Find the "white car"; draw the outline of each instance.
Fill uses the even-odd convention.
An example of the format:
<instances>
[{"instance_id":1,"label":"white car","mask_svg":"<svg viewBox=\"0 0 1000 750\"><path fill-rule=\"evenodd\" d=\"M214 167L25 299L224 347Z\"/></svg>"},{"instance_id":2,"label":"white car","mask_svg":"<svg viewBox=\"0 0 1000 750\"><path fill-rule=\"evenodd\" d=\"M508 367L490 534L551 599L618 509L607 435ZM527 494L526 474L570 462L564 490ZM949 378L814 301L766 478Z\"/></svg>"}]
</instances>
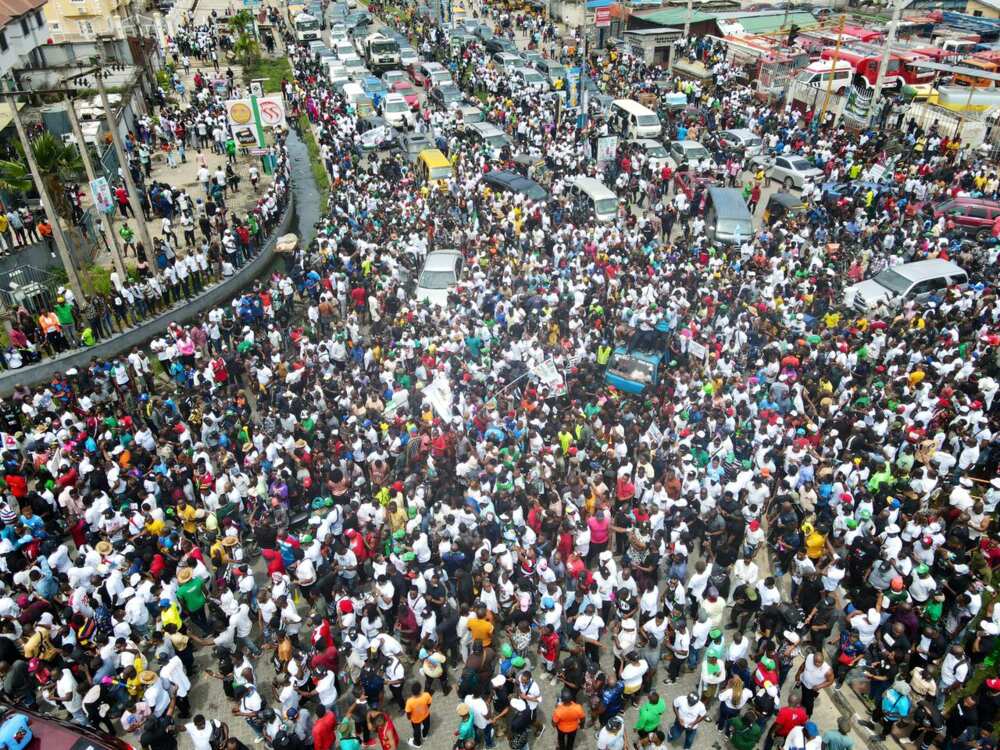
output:
<instances>
[{"instance_id":1,"label":"white car","mask_svg":"<svg viewBox=\"0 0 1000 750\"><path fill-rule=\"evenodd\" d=\"M768 179L780 182L787 191L793 187L801 189L807 180L818 182L824 175L823 171L815 167L803 157L793 155L791 156L779 156L775 158L766 173Z\"/></svg>"},{"instance_id":2,"label":"white car","mask_svg":"<svg viewBox=\"0 0 1000 750\"><path fill-rule=\"evenodd\" d=\"M548 80L537 71L530 68L519 68L514 71L514 75L515 79L521 87L530 90L540 92L547 91L550 87Z\"/></svg>"},{"instance_id":3,"label":"white car","mask_svg":"<svg viewBox=\"0 0 1000 750\"><path fill-rule=\"evenodd\" d=\"M672 170L676 171L680 169L692 168L699 163L711 160L711 154L700 142L688 140L680 141L675 140L669 143L668 163Z\"/></svg>"},{"instance_id":4,"label":"white car","mask_svg":"<svg viewBox=\"0 0 1000 750\"><path fill-rule=\"evenodd\" d=\"M400 51L400 65L404 68L408 68L419 63L420 59L419 56L413 48L409 47L401 46Z\"/></svg>"},{"instance_id":5,"label":"white car","mask_svg":"<svg viewBox=\"0 0 1000 750\"><path fill-rule=\"evenodd\" d=\"M463 262L462 253L456 250L440 250L431 252L427 255L417 281L415 293L418 304L426 302L441 307L447 307L450 290L455 288L461 277Z\"/></svg>"},{"instance_id":6,"label":"white car","mask_svg":"<svg viewBox=\"0 0 1000 750\"><path fill-rule=\"evenodd\" d=\"M416 115L411 109L402 94L396 93L388 93L385 98L382 105L382 114L386 121L395 128L411 128L415 126L416 122Z\"/></svg>"},{"instance_id":7,"label":"white car","mask_svg":"<svg viewBox=\"0 0 1000 750\"><path fill-rule=\"evenodd\" d=\"M670 161L668 153L666 149L659 141L652 139L637 139L631 142L640 147L647 158L650 168L655 172L660 172Z\"/></svg>"}]
</instances>

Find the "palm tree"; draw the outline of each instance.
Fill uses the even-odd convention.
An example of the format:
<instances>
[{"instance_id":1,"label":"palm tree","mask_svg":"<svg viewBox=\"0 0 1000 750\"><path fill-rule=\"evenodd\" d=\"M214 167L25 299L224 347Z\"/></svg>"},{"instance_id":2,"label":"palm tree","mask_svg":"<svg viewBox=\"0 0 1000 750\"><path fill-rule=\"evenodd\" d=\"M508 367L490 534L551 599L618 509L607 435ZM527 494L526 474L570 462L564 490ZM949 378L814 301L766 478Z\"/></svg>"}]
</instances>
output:
<instances>
[{"instance_id":1,"label":"palm tree","mask_svg":"<svg viewBox=\"0 0 1000 750\"><path fill-rule=\"evenodd\" d=\"M244 68L248 68L258 62L261 56L261 50L259 42L252 36L242 31L234 44L233 53L237 59Z\"/></svg>"},{"instance_id":2,"label":"palm tree","mask_svg":"<svg viewBox=\"0 0 1000 750\"><path fill-rule=\"evenodd\" d=\"M61 139L49 132L44 132L32 141L32 150L43 180L58 214L69 221L72 216L72 208L64 193L64 181L78 178L83 171L83 163L76 146L63 143ZM26 163L0 160L0 190L17 194L23 194L30 191L34 183ZM17 142L16 147L23 157L23 147Z\"/></svg>"},{"instance_id":3,"label":"palm tree","mask_svg":"<svg viewBox=\"0 0 1000 750\"><path fill-rule=\"evenodd\" d=\"M252 34L254 27L254 20L252 12L244 8L229 18L229 25L240 34L248 33Z\"/></svg>"}]
</instances>

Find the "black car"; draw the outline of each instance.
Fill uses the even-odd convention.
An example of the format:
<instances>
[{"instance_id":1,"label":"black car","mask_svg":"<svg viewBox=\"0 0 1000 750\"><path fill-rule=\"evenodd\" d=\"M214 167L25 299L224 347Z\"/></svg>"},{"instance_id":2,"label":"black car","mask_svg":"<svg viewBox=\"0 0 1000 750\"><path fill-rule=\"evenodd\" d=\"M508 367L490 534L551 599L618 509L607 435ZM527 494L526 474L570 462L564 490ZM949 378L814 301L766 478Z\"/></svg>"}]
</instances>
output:
<instances>
[{"instance_id":1,"label":"black car","mask_svg":"<svg viewBox=\"0 0 1000 750\"><path fill-rule=\"evenodd\" d=\"M496 191L518 193L532 200L539 201L545 201L548 197L546 190L533 180L511 171L492 171L483 176L483 182Z\"/></svg>"},{"instance_id":2,"label":"black car","mask_svg":"<svg viewBox=\"0 0 1000 750\"><path fill-rule=\"evenodd\" d=\"M518 50L516 44L510 40L497 37L492 37L484 41L484 46L487 52L491 54L502 52L517 54Z\"/></svg>"},{"instance_id":3,"label":"black car","mask_svg":"<svg viewBox=\"0 0 1000 750\"><path fill-rule=\"evenodd\" d=\"M461 91L454 84L450 85L434 86L428 94L428 100L437 106L443 109L447 109L453 104L459 103L463 101L463 96Z\"/></svg>"}]
</instances>

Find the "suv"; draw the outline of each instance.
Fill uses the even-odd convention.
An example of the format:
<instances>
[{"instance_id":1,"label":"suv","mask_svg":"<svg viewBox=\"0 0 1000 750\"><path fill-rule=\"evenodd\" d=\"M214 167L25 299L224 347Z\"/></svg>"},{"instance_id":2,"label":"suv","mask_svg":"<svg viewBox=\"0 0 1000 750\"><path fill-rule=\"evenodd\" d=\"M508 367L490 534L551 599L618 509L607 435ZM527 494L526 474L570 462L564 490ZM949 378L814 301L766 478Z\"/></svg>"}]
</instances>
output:
<instances>
[{"instance_id":1,"label":"suv","mask_svg":"<svg viewBox=\"0 0 1000 750\"><path fill-rule=\"evenodd\" d=\"M492 159L499 158L503 146L511 146L511 140L506 133L490 122L483 121L469 124L464 127L463 132L470 141L477 146L485 146Z\"/></svg>"},{"instance_id":2,"label":"suv","mask_svg":"<svg viewBox=\"0 0 1000 750\"><path fill-rule=\"evenodd\" d=\"M937 204L933 207L933 215L935 220L943 215L952 221L965 235L974 237L979 241L984 241L990 238L995 220L1000 216L1000 202L964 197L960 197Z\"/></svg>"},{"instance_id":3,"label":"suv","mask_svg":"<svg viewBox=\"0 0 1000 750\"><path fill-rule=\"evenodd\" d=\"M940 259L933 259L893 266L884 270L872 278L845 288L845 304L857 311L864 312L882 303L892 307L912 299L922 305L931 301L931 296L940 296L947 287L956 286L963 288L968 285L968 275L963 269L952 262Z\"/></svg>"}]
</instances>

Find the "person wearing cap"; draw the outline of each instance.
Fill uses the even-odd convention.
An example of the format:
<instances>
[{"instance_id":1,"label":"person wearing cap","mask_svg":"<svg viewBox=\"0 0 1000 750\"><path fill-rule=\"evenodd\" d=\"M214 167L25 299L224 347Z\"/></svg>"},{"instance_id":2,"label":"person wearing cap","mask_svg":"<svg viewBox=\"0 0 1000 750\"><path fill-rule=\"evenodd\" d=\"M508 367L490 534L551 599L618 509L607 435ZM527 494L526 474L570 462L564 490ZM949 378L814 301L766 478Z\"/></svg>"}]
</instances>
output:
<instances>
[{"instance_id":1,"label":"person wearing cap","mask_svg":"<svg viewBox=\"0 0 1000 750\"><path fill-rule=\"evenodd\" d=\"M668 741L673 742L683 734L684 738L683 746L685 750L691 750L699 725L707 718L707 711L704 705L695 693L679 696L673 701L674 721L668 733Z\"/></svg>"}]
</instances>

